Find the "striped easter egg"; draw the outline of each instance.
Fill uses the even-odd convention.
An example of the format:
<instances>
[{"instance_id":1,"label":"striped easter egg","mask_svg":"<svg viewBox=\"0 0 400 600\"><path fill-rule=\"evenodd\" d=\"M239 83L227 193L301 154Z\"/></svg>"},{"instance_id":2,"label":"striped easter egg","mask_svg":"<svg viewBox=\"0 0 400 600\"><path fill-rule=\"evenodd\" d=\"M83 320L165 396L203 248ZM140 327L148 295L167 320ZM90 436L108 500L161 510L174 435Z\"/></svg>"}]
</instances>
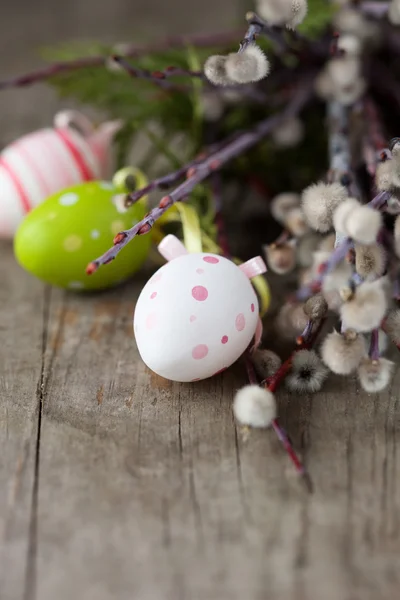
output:
<instances>
[{"instance_id":1,"label":"striped easter egg","mask_svg":"<svg viewBox=\"0 0 400 600\"><path fill-rule=\"evenodd\" d=\"M75 111L66 111L55 116L55 128L43 129L25 136L8 146L0 155L0 238L12 238L25 215L51 195L75 184L105 178L109 175L110 151L112 137L119 126L116 122L104 124L95 130L87 119Z\"/></svg>"}]
</instances>

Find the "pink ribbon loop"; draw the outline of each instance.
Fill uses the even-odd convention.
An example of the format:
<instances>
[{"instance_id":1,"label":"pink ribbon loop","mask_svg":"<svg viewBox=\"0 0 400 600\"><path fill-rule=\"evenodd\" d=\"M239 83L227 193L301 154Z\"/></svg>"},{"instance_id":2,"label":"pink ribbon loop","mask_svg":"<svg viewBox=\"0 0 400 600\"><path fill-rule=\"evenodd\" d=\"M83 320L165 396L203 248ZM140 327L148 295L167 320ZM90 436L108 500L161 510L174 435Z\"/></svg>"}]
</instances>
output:
<instances>
[{"instance_id":1,"label":"pink ribbon loop","mask_svg":"<svg viewBox=\"0 0 400 600\"><path fill-rule=\"evenodd\" d=\"M163 257L168 261L173 260L181 256L187 255L188 253L184 245L178 238L171 234L165 236L158 246L158 250Z\"/></svg>"},{"instance_id":2,"label":"pink ribbon loop","mask_svg":"<svg viewBox=\"0 0 400 600\"><path fill-rule=\"evenodd\" d=\"M239 266L243 273L250 279L263 274L267 272L267 268L262 258L259 256L251 259L245 263Z\"/></svg>"}]
</instances>

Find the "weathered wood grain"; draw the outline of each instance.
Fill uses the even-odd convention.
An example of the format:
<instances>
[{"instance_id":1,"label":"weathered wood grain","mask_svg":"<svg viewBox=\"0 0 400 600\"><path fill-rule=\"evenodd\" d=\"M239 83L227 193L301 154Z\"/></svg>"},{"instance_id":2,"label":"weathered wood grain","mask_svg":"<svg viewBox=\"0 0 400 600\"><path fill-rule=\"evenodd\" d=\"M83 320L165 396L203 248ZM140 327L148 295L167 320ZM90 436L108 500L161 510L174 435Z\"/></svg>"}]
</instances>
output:
<instances>
[{"instance_id":1,"label":"weathered wood grain","mask_svg":"<svg viewBox=\"0 0 400 600\"><path fill-rule=\"evenodd\" d=\"M240 367L225 375L194 386L166 382L149 373L139 360L131 332L131 315L142 281L98 296L79 297L58 291L48 292L14 266L10 248L2 247L2 324L3 352L1 420L2 494L9 499L1 504L4 598L68 599L74 597L103 600L137 598L234 600L271 598L279 600L326 598L395 599L399 586L399 472L396 443L400 425L396 391L399 381L398 373L389 393L374 397L360 393L355 381L333 379L323 394L299 399L280 393L282 419L298 447L302 448L314 480L315 494L310 497L299 487L288 462L272 432L256 432L244 441L232 422L231 397L244 378Z\"/></svg>"}]
</instances>

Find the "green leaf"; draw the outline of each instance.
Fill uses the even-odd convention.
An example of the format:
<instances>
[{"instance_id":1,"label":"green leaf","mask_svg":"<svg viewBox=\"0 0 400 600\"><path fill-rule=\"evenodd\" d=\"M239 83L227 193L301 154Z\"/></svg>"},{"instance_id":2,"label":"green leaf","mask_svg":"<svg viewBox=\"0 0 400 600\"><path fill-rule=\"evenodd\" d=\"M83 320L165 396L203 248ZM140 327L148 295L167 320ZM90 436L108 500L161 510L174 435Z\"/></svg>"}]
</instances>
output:
<instances>
[{"instance_id":1,"label":"green leaf","mask_svg":"<svg viewBox=\"0 0 400 600\"><path fill-rule=\"evenodd\" d=\"M298 27L298 31L302 34L306 36L314 39L324 32L331 23L334 15L339 8L332 2L328 2L327 0L308 0L308 13L306 18L302 24Z\"/></svg>"}]
</instances>

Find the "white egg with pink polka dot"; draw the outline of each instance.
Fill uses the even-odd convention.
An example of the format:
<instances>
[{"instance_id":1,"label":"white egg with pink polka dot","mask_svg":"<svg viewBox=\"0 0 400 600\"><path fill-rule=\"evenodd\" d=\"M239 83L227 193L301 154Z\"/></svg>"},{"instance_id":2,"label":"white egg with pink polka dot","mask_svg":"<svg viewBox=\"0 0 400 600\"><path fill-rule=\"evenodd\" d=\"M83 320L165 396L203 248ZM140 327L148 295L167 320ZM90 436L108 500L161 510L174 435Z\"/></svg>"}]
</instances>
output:
<instances>
[{"instance_id":1,"label":"white egg with pink polka dot","mask_svg":"<svg viewBox=\"0 0 400 600\"><path fill-rule=\"evenodd\" d=\"M257 258L239 267L225 257L204 253L188 254L182 244L172 236L166 236L158 249L170 261L158 270L144 287L137 302L134 317L134 332L139 352L145 364L153 371L166 379L182 382L198 381L212 376L228 368L244 353L255 335L259 320L258 299L249 279L266 271L262 258Z\"/></svg>"}]
</instances>

